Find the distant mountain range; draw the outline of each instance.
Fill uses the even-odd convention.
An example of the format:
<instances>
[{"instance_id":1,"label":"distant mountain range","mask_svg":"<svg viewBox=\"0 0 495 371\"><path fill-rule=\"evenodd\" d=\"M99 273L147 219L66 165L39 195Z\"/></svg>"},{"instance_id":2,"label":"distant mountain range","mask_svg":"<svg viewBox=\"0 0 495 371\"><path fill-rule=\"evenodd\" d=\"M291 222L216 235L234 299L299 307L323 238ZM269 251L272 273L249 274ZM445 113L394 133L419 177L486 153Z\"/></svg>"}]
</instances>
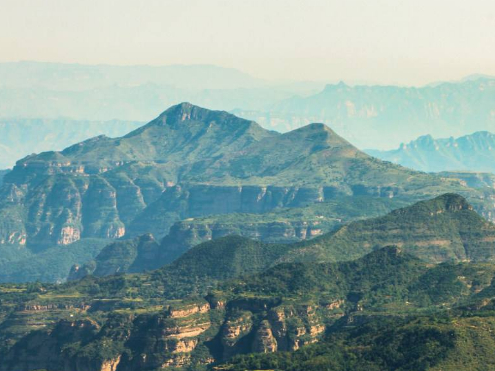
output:
<instances>
[{"instance_id":1,"label":"distant mountain range","mask_svg":"<svg viewBox=\"0 0 495 371\"><path fill-rule=\"evenodd\" d=\"M453 171L488 172L495 173L495 134L486 131L482 131L457 138L449 138L435 139L430 135L426 135L419 138L406 144L402 144L398 149L389 151L367 150L366 152L373 156L417 170L430 172Z\"/></svg>"},{"instance_id":2,"label":"distant mountain range","mask_svg":"<svg viewBox=\"0 0 495 371\"><path fill-rule=\"evenodd\" d=\"M434 137L457 136L465 135L474 131L490 131L495 127L495 77L480 77L458 82L440 83L433 86L418 87L378 86L349 86L344 83L327 85L324 90L314 95L304 97L296 96L277 103L264 112L241 110L233 111L238 115L254 120L266 127L274 127L287 130L313 122L324 122L360 148L370 148L387 149L416 137L429 134Z\"/></svg>"},{"instance_id":3,"label":"distant mountain range","mask_svg":"<svg viewBox=\"0 0 495 371\"><path fill-rule=\"evenodd\" d=\"M145 121L158 115L163 108L186 101L211 109L220 109L257 122L267 129L285 132L316 122L325 123L360 148L390 149L419 136L429 134L434 137L461 136L475 131L492 130L495 124L495 78L478 74L456 82L441 82L422 87L381 86L377 85L351 85L321 82L272 82L258 79L236 70L211 66L96 66L31 62L13 63L0 63L0 118L66 119L100 121L118 120L129 121Z\"/></svg>"},{"instance_id":4,"label":"distant mountain range","mask_svg":"<svg viewBox=\"0 0 495 371\"><path fill-rule=\"evenodd\" d=\"M144 121L159 114L166 107L185 101L190 101L214 109L229 110L239 108L259 110L295 94L309 94L320 90L325 84L320 82L271 82L255 78L238 70L208 65L132 66L90 65L32 62L16 62L14 63L0 63L0 118L47 118L51 119L66 118L78 120L106 121L115 119L129 121Z\"/></svg>"}]
</instances>

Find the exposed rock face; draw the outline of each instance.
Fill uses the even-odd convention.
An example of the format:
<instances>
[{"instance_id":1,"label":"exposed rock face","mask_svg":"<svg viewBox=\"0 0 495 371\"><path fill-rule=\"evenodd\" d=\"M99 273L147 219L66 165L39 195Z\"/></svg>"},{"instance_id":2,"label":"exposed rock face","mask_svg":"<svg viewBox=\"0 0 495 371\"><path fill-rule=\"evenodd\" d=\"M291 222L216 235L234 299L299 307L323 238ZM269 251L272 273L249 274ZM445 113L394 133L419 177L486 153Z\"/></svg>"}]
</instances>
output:
<instances>
[{"instance_id":1,"label":"exposed rock face","mask_svg":"<svg viewBox=\"0 0 495 371\"><path fill-rule=\"evenodd\" d=\"M336 231L325 235L315 240L311 251L291 252L282 261L301 261L307 259L311 261L336 260L351 260L365 255L375 249L390 246L397 246L426 261L433 263L439 263L447 261L493 261L495 226L473 211L473 207L461 196L454 194L446 194L427 201L421 201L411 206L395 210L386 216L349 223Z\"/></svg>"},{"instance_id":2,"label":"exposed rock face","mask_svg":"<svg viewBox=\"0 0 495 371\"><path fill-rule=\"evenodd\" d=\"M297 207L316 202L322 202L336 197L333 187L317 187L313 188L291 187L234 186L215 186L201 185L189 186L185 185L168 188L158 200L144 210L129 227L128 233L132 236L142 234L148 230L158 237L163 237L175 221L192 217L200 217L205 215L218 214L245 213L262 213L283 207ZM347 194L354 194L350 189ZM376 194L375 190L369 193Z\"/></svg>"},{"instance_id":3,"label":"exposed rock face","mask_svg":"<svg viewBox=\"0 0 495 371\"><path fill-rule=\"evenodd\" d=\"M119 356L114 359L106 361L104 361L101 367L101 370L99 371L116 371L118 366L119 365L121 356Z\"/></svg>"},{"instance_id":4,"label":"exposed rock face","mask_svg":"<svg viewBox=\"0 0 495 371\"><path fill-rule=\"evenodd\" d=\"M271 329L269 322L265 320L261 322L261 323L255 334L255 338L253 344L253 348L254 352L265 353L272 353L276 351L278 345L276 340Z\"/></svg>"},{"instance_id":5,"label":"exposed rock face","mask_svg":"<svg viewBox=\"0 0 495 371\"><path fill-rule=\"evenodd\" d=\"M0 364L0 371L33 371L41 367L50 371L117 371L156 370L162 368L186 366L192 363L203 364L226 360L235 355L248 352L271 352L297 349L302 345L318 341L326 328L324 323L330 323L338 317L335 313L337 306L343 305L343 301L335 301L335 306L315 305L285 305L273 306L274 302L258 300L231 301L226 307L213 300L211 304L204 301L186 304L180 303L167 308L162 313L125 317L121 315L101 326L90 320L61 321L53 328L32 332L14 346ZM89 358L83 347L76 352L71 352L69 344L80 341L95 349ZM59 307L27 308L33 310L58 311ZM104 350L110 344L113 351ZM116 349L126 350L121 353L115 353Z\"/></svg>"}]
</instances>

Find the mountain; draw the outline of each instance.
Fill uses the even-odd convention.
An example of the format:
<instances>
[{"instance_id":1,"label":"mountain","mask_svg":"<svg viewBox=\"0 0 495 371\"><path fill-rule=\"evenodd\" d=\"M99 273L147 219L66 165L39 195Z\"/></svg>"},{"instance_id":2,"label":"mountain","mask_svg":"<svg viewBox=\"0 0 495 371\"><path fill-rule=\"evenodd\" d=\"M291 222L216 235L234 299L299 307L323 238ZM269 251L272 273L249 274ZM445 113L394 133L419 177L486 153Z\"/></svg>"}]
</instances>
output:
<instances>
[{"instance_id":1,"label":"mountain","mask_svg":"<svg viewBox=\"0 0 495 371\"><path fill-rule=\"evenodd\" d=\"M215 271L219 268L222 275L227 274L227 267L235 267L238 261L244 262L243 270L260 269L251 267L255 260L253 250L262 251L274 249L279 252L276 258L272 257L262 264L263 269L282 261L338 261L355 259L379 248L391 245L400 246L407 251L431 263L447 261L493 261L495 257L495 226L478 215L463 197L453 194L445 194L434 199L417 203L411 206L395 210L384 216L352 222L320 236L304 242L286 245L264 244L247 239L217 240L204 244L200 244L181 257L181 254L194 244L184 246L180 252L176 252L178 239L173 240L173 235L164 238L160 247L156 246L156 251L146 269L152 269L170 262L174 258L179 257L171 266L162 270L169 276L169 269L182 272L196 283L195 277L203 277L205 286L211 286L211 280L218 281ZM96 260L83 267L82 272L94 274L98 276L104 275L105 268L109 263L105 260L116 261L115 255L119 255L123 262L117 265L119 269L108 271L112 274L121 269L125 272L125 267L139 255L135 249L126 254L109 254L104 250ZM228 256L223 248L229 248L231 252L241 253L246 258ZM202 273L196 273L193 267L197 262ZM267 258L271 255L263 251L261 254ZM232 273L229 278L237 276L241 273ZM170 231L176 234L178 225ZM72 279L83 276L79 275L72 276ZM196 243L202 242L197 236ZM173 256L167 259L168 253ZM173 273L174 277L181 274Z\"/></svg>"},{"instance_id":2,"label":"mountain","mask_svg":"<svg viewBox=\"0 0 495 371\"><path fill-rule=\"evenodd\" d=\"M491 335L494 329L493 317L467 317L427 316L420 318L393 318L389 316L369 319L365 324L357 327L350 325L336 330L322 342L304 347L294 352L261 353L238 356L226 363L212 368L217 371L222 370L236 371L261 370L318 371L324 369L332 370L377 371L403 371L408 370L427 371L458 370L462 371L492 369L495 362L492 353L482 350L494 348L495 344Z\"/></svg>"},{"instance_id":3,"label":"mountain","mask_svg":"<svg viewBox=\"0 0 495 371\"><path fill-rule=\"evenodd\" d=\"M480 217L462 197L452 194L446 194L431 200L419 202L411 206L395 210L384 216L352 222L336 230L310 240L291 244L267 244L236 236L226 237L200 244L190 249L176 260L153 273L160 280L166 282L165 287L169 287L166 294L175 297L188 293L197 292L204 294L219 281L238 277L243 274L259 272L277 264L285 262L301 262L346 261L359 258L375 250L389 246L398 246L403 250L429 263L439 263L447 261L495 262L495 225Z\"/></svg>"},{"instance_id":4,"label":"mountain","mask_svg":"<svg viewBox=\"0 0 495 371\"><path fill-rule=\"evenodd\" d=\"M413 171L372 157L360 151L323 124L314 124L283 134L265 130L255 123L224 112L208 110L186 103L170 108L154 120L122 137L114 138L99 136L71 146L59 152L47 152L22 158L5 177L0 192L0 243L18 250L26 248L36 253L59 245L69 245L82 239L92 238L103 239L131 238L151 232L158 238L166 235L173 224L180 220L205 216L238 213L257 214L262 221L263 214L282 208L304 207L310 204L341 199L345 197L392 198L404 204L450 192L460 193L468 198L478 212L491 218L493 190L468 188L457 180ZM85 262L72 260L72 264ZM341 212L342 219L349 219Z\"/></svg>"},{"instance_id":5,"label":"mountain","mask_svg":"<svg viewBox=\"0 0 495 371\"><path fill-rule=\"evenodd\" d=\"M495 257L495 225L487 221L475 212L462 196L451 194L445 194L434 199L419 202L411 206L396 210L382 217L353 222L332 233L317 238L304 244L300 249L294 250L292 255L287 260L303 261L307 260L314 261L328 260L332 261L347 260L357 258L375 249L390 245L398 246L426 261L436 263L444 261L493 261Z\"/></svg>"},{"instance_id":6,"label":"mountain","mask_svg":"<svg viewBox=\"0 0 495 371\"><path fill-rule=\"evenodd\" d=\"M133 66L95 65L38 62L34 61L24 61L20 62L8 62L0 63L0 75L1 87L16 88L28 88L49 89L62 92L66 90L79 91L95 89L105 86L118 85L128 86L152 83L163 85L178 86L197 90L204 89L223 89L244 87L245 88L262 86L265 82L238 70L210 65L180 65L158 66L137 65Z\"/></svg>"},{"instance_id":7,"label":"mountain","mask_svg":"<svg viewBox=\"0 0 495 371\"><path fill-rule=\"evenodd\" d=\"M495 265L474 263L430 265L396 247L388 247L373 252L355 261L335 263L294 263L278 265L263 272L223 283L221 287L205 297L168 301L163 296L165 288L150 275L119 275L102 279L88 277L81 281L62 285L33 284L0 286L0 344L1 370L31 371L36 369L81 371L120 370L126 371L183 368L199 371L212 364L219 369L284 369L283 360L294 359L293 367L307 361L306 352L317 352L309 369L321 369L321 365L358 365L356 369L391 370L407 365L406 369L425 370L443 363L460 370L470 370L476 361L494 359L490 352L483 349L492 345L493 314L482 307L470 310L470 316L462 315L465 306L483 296L485 305L494 301L492 282L495 272ZM260 263L264 258L263 250L253 249L259 253ZM242 258L240 254L237 268L243 269ZM264 358L263 365L255 362ZM391 348L386 352L382 344ZM339 356L353 353L352 357Z\"/></svg>"},{"instance_id":8,"label":"mountain","mask_svg":"<svg viewBox=\"0 0 495 371\"><path fill-rule=\"evenodd\" d=\"M398 149L389 151L368 150L367 153L378 158L405 166L417 170L430 172L453 171L495 172L495 134L488 132L477 132L472 134L457 138L439 139L435 139L430 135L426 135L419 138L406 144L402 144Z\"/></svg>"},{"instance_id":9,"label":"mountain","mask_svg":"<svg viewBox=\"0 0 495 371\"><path fill-rule=\"evenodd\" d=\"M88 138L103 134L112 137L121 136L142 125L142 123L116 120L106 121L96 121L61 119L35 119L8 118L4 119L0 119L0 168L10 168L14 166L15 162L19 159L36 152L41 152L49 150L59 150Z\"/></svg>"},{"instance_id":10,"label":"mountain","mask_svg":"<svg viewBox=\"0 0 495 371\"><path fill-rule=\"evenodd\" d=\"M309 96L296 96L274 104L267 111L240 109L234 112L240 116L255 120L266 127L278 128L278 130L288 130L314 122L326 122L337 132L361 148L388 149L417 137L429 134L434 137L453 136L461 136L477 131L493 130L495 123L494 109L495 93L495 79L491 77L481 77L458 82L441 83L433 86L416 87L347 85L343 83L327 85L320 93Z\"/></svg>"},{"instance_id":11,"label":"mountain","mask_svg":"<svg viewBox=\"0 0 495 371\"><path fill-rule=\"evenodd\" d=\"M287 132L314 122L324 122L360 148L390 149L420 136L430 134L434 137L465 135L474 131L492 130L494 122L493 109L495 79L489 76L475 75L460 81L442 82L420 87L389 86L335 83L325 85L326 82L284 82L260 80L237 70L206 65L176 66L121 66L66 64L31 62L0 63L0 119L26 118L35 119L61 119L100 121L119 120L143 122L157 115L166 107L186 101L211 109L229 111L241 117L258 122L267 129Z\"/></svg>"},{"instance_id":12,"label":"mountain","mask_svg":"<svg viewBox=\"0 0 495 371\"><path fill-rule=\"evenodd\" d=\"M75 266L71 268L70 276L72 280L80 279L89 274L97 276L104 276L126 272L132 273L156 269L162 266L158 253L159 244L154 240L153 235L148 234L131 240L117 241L105 246L93 260L81 267Z\"/></svg>"}]
</instances>

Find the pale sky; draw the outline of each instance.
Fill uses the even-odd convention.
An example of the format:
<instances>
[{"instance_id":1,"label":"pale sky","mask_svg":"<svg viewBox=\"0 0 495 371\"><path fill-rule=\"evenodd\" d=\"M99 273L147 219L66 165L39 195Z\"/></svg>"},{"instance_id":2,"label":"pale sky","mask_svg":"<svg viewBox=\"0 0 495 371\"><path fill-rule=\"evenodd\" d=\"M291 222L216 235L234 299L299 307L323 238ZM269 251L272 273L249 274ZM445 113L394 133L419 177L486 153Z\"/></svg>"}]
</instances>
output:
<instances>
[{"instance_id":1,"label":"pale sky","mask_svg":"<svg viewBox=\"0 0 495 371\"><path fill-rule=\"evenodd\" d=\"M455 80L473 73L495 74L495 0L199 0L0 0L0 61L29 60L91 64L140 64L157 65L180 64L210 64L236 68L258 77L269 79L315 80L357 80L415 85L441 80Z\"/></svg>"}]
</instances>

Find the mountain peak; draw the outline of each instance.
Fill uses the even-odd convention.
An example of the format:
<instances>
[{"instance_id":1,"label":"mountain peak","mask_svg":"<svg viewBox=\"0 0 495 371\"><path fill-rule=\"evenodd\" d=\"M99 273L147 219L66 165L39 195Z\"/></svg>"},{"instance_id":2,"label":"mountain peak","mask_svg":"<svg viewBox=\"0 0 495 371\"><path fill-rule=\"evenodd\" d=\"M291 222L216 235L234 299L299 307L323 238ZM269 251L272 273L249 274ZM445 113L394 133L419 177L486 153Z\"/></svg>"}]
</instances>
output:
<instances>
[{"instance_id":1,"label":"mountain peak","mask_svg":"<svg viewBox=\"0 0 495 371\"><path fill-rule=\"evenodd\" d=\"M235 126L235 127L242 126L248 127L251 126L256 126L257 129L265 131L255 122L238 117L228 112L224 111L212 110L195 105L188 102L182 102L182 103L172 106L165 111L155 120L150 123L151 126L157 125L161 126L165 125L174 126L189 122L201 122L205 125L209 125L212 123L227 125L228 127Z\"/></svg>"},{"instance_id":2,"label":"mountain peak","mask_svg":"<svg viewBox=\"0 0 495 371\"><path fill-rule=\"evenodd\" d=\"M223 111L212 111L192 104L188 102L182 102L182 103L172 106L162 113L158 118L163 118L167 120L167 122L181 122L193 119L200 120L208 115L213 112L223 113Z\"/></svg>"}]
</instances>

